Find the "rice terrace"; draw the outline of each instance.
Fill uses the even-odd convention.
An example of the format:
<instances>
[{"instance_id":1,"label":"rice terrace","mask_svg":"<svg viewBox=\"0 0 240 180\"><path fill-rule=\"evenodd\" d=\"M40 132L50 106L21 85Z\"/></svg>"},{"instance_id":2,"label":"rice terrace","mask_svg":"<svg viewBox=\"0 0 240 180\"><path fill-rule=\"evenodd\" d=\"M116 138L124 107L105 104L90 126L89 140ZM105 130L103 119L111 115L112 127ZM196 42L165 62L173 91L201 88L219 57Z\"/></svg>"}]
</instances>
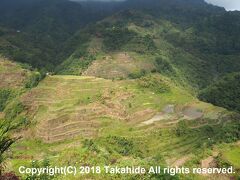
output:
<instances>
[{"instance_id":1,"label":"rice terrace","mask_svg":"<svg viewBox=\"0 0 240 180\"><path fill-rule=\"evenodd\" d=\"M232 11L203 0L133 0L117 1L21 0L1 0L0 5L0 173L0 180L39 180L120 179L133 180L137 179L170 180L224 180L240 178L240 27L240 14L238 10Z\"/></svg>"}]
</instances>

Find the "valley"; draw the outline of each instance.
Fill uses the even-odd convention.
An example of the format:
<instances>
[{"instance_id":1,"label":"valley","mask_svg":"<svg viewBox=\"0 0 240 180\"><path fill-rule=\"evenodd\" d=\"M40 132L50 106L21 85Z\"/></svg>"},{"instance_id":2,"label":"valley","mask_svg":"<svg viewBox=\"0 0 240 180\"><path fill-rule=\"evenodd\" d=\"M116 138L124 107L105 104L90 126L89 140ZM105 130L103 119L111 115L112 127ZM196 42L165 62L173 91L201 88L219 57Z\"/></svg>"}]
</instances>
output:
<instances>
[{"instance_id":1,"label":"valley","mask_svg":"<svg viewBox=\"0 0 240 180\"><path fill-rule=\"evenodd\" d=\"M128 0L121 2L77 2L65 0L1 0L0 5L0 67L0 179L15 175L19 179L43 180L58 179L68 180L89 179L125 179L202 180L206 179L213 180L238 179L240 175L240 116L239 111L240 75L240 43L239 28L240 16L239 11L228 12L222 8L208 4L202 0ZM18 173L20 165L30 168L64 166L115 167L123 168L127 166L134 167L141 166L148 170L152 166L160 166L165 169L174 168L226 168L233 167L235 174L183 174L179 173L141 174L128 174L90 173L74 175L57 175L51 176L45 173L39 176Z\"/></svg>"}]
</instances>

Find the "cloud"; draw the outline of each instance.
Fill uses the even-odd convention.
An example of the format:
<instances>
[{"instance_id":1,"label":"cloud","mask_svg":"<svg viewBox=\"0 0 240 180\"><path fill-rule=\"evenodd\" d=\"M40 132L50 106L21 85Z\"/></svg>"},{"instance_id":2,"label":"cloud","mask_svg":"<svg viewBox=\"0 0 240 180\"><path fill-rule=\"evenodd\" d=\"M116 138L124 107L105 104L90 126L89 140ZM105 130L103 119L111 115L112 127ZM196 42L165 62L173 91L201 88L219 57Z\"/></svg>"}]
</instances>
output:
<instances>
[{"instance_id":1,"label":"cloud","mask_svg":"<svg viewBox=\"0 0 240 180\"><path fill-rule=\"evenodd\" d=\"M225 8L227 10L240 10L240 0L205 0L205 1L214 5L220 6ZM123 0L70 0L73 1L125 1Z\"/></svg>"},{"instance_id":2,"label":"cloud","mask_svg":"<svg viewBox=\"0 0 240 180\"><path fill-rule=\"evenodd\" d=\"M105 2L114 1L116 2L121 1L126 1L124 0L69 0L72 1L101 1Z\"/></svg>"},{"instance_id":3,"label":"cloud","mask_svg":"<svg viewBox=\"0 0 240 180\"><path fill-rule=\"evenodd\" d=\"M216 5L224 7L226 10L240 10L240 0L205 0L206 2Z\"/></svg>"}]
</instances>

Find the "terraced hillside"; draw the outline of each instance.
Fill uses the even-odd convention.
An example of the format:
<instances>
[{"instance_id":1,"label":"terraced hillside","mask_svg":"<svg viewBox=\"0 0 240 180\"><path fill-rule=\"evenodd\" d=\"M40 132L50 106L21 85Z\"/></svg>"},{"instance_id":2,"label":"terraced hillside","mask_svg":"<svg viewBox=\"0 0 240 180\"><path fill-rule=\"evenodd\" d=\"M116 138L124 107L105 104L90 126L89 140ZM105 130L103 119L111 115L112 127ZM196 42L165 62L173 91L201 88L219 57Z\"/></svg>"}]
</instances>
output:
<instances>
[{"instance_id":1,"label":"terraced hillside","mask_svg":"<svg viewBox=\"0 0 240 180\"><path fill-rule=\"evenodd\" d=\"M0 56L0 80L1 78L0 84L0 88L13 88L15 89L24 87L24 85L29 77L31 75L29 70L24 69L19 65L7 59Z\"/></svg>"},{"instance_id":2,"label":"terraced hillside","mask_svg":"<svg viewBox=\"0 0 240 180\"><path fill-rule=\"evenodd\" d=\"M127 179L163 179L216 180L239 179L240 173L240 144L240 115L237 111L238 100L240 63L239 12L227 12L223 9L206 3L202 0L130 0L118 2L71 2L67 0L41 0L37 1L27 0L0 0L0 8L3 14L0 18L0 54L13 58L17 62L24 62L29 64L18 64L0 57L0 121L15 127L9 133L7 138L21 137L4 155L6 159L6 172L14 172L23 179L67 179L71 180L88 179ZM19 174L18 167L23 166L30 167L67 166L116 166L121 167L142 166L147 168L151 166L172 167L228 167L233 166L235 173L227 175L169 174L98 174L94 173L62 176L64 175L49 176L45 174L41 177ZM202 91L202 99L216 105L203 102L196 97ZM0 180L2 166L0 154Z\"/></svg>"},{"instance_id":3,"label":"terraced hillside","mask_svg":"<svg viewBox=\"0 0 240 180\"><path fill-rule=\"evenodd\" d=\"M11 101L19 95L24 92L26 84L30 81L31 77L37 72L30 71L29 69L24 69L21 65L9 60L9 59L1 57L1 54L0 57L0 121L5 118L5 113L4 111L5 109Z\"/></svg>"},{"instance_id":4,"label":"terraced hillside","mask_svg":"<svg viewBox=\"0 0 240 180\"><path fill-rule=\"evenodd\" d=\"M28 107L29 114L33 114L33 121L37 123L37 128L36 136L39 137L48 142L58 141L72 138L78 135L82 135L84 137L95 137L101 122L97 120L104 116L122 119L126 119L127 118L123 111L124 111L124 107L119 103L124 97L119 96L115 103L111 104L107 99L107 92L120 86L114 84L110 81L102 79L99 79L92 77L62 76L50 76L45 80L35 89L34 89L23 97L23 104ZM128 95L120 94L127 97Z\"/></svg>"},{"instance_id":5,"label":"terraced hillside","mask_svg":"<svg viewBox=\"0 0 240 180\"><path fill-rule=\"evenodd\" d=\"M199 101L181 87L176 85L164 76L154 74L150 77L160 79L159 83L169 86L169 90L164 92L158 92L151 88L142 86L144 78L137 80L109 80L87 76L47 76L38 86L22 96L21 101L25 107L26 114L31 121L31 125L20 133L24 138L14 145L13 152L14 156L10 162L13 168L17 168L19 163L29 165L31 160L41 160L47 157L54 164L76 163L76 161L93 165L98 165L112 163L120 166L125 164L138 165L147 165L148 163L158 163L171 166L180 166L184 165L195 166L199 166L200 162L209 157L213 151L204 145L210 137L216 142L223 124L227 125L235 119L235 115L223 109ZM212 133L207 127L215 127L218 131ZM149 161L139 161L142 157L151 159ZM157 160L153 160L161 153L162 158ZM84 176L84 178L96 176L94 175ZM78 178L82 177L73 177L69 176L70 179ZM108 153L108 158L103 155ZM122 146L121 143L127 143ZM108 176L103 175L106 179Z\"/></svg>"},{"instance_id":6,"label":"terraced hillside","mask_svg":"<svg viewBox=\"0 0 240 180\"><path fill-rule=\"evenodd\" d=\"M140 70L151 71L151 69L155 69L154 68L153 62L148 62L143 60L135 59L135 58L134 54L133 56L130 55L126 52L121 52L117 53L114 53L111 55L104 56L102 59L99 59L95 61L89 66L87 70L83 72L83 75L87 75L109 79L118 78L124 78L124 79L128 78L130 74L139 72Z\"/></svg>"}]
</instances>

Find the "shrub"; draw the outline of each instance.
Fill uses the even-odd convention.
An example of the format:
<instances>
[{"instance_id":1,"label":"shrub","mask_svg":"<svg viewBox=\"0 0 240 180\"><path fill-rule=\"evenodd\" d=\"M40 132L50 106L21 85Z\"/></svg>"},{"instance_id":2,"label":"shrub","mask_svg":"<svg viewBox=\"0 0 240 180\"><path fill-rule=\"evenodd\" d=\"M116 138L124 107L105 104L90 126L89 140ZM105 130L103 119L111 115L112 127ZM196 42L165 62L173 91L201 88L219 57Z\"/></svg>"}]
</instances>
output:
<instances>
[{"instance_id":1,"label":"shrub","mask_svg":"<svg viewBox=\"0 0 240 180\"><path fill-rule=\"evenodd\" d=\"M165 93L170 92L170 87L166 84L165 80L164 82L160 76L147 75L149 76L145 76L139 79L138 83L140 87L144 88L148 88L157 93Z\"/></svg>"},{"instance_id":2,"label":"shrub","mask_svg":"<svg viewBox=\"0 0 240 180\"><path fill-rule=\"evenodd\" d=\"M107 141L111 148L113 148L113 150L120 154L124 156L133 155L139 156L141 154L139 150L135 147L133 142L124 137L113 136L109 136L108 138L107 136Z\"/></svg>"},{"instance_id":3,"label":"shrub","mask_svg":"<svg viewBox=\"0 0 240 180\"><path fill-rule=\"evenodd\" d=\"M85 139L83 142L83 147L89 149L87 150L93 151L98 153L99 152L99 148L98 150L97 146L92 139Z\"/></svg>"},{"instance_id":4,"label":"shrub","mask_svg":"<svg viewBox=\"0 0 240 180\"><path fill-rule=\"evenodd\" d=\"M129 74L128 77L131 79L137 79L142 77L146 75L147 71L146 73L146 70L142 69L139 71L137 71Z\"/></svg>"},{"instance_id":5,"label":"shrub","mask_svg":"<svg viewBox=\"0 0 240 180\"><path fill-rule=\"evenodd\" d=\"M14 101L16 102L13 102L7 106L5 110L5 115L6 113L5 118L8 120L14 120L24 109L24 107L22 103L18 101Z\"/></svg>"},{"instance_id":6,"label":"shrub","mask_svg":"<svg viewBox=\"0 0 240 180\"><path fill-rule=\"evenodd\" d=\"M155 59L155 63L156 71L160 73L170 75L174 75L175 73L174 69L170 63L166 60L162 59L164 58L158 57Z\"/></svg>"},{"instance_id":7,"label":"shrub","mask_svg":"<svg viewBox=\"0 0 240 180\"><path fill-rule=\"evenodd\" d=\"M54 175L50 174L44 173L40 175L35 174L33 175L31 174L27 175L26 180L37 180L35 179L44 180L49 180L54 179L56 175L52 174ZM51 166L50 161L48 159L44 159L42 162L38 161L32 161L31 166L31 168L46 168Z\"/></svg>"},{"instance_id":8,"label":"shrub","mask_svg":"<svg viewBox=\"0 0 240 180\"><path fill-rule=\"evenodd\" d=\"M182 120L177 123L177 128L176 126L175 132L177 136L182 136L188 133L188 127L186 121Z\"/></svg>"},{"instance_id":9,"label":"shrub","mask_svg":"<svg viewBox=\"0 0 240 180\"><path fill-rule=\"evenodd\" d=\"M25 88L32 88L37 86L41 80L45 78L46 76L47 71L45 70L47 69L43 68L38 72L32 72L31 76L29 77L25 84Z\"/></svg>"},{"instance_id":10,"label":"shrub","mask_svg":"<svg viewBox=\"0 0 240 180\"><path fill-rule=\"evenodd\" d=\"M4 110L6 106L8 101L9 101L9 99L13 97L13 92L9 89L0 89L0 111L3 111Z\"/></svg>"},{"instance_id":11,"label":"shrub","mask_svg":"<svg viewBox=\"0 0 240 180\"><path fill-rule=\"evenodd\" d=\"M103 42L106 49L111 51L118 50L124 45L128 42L134 37L136 33L127 29L128 28L122 27L111 27L113 28L109 28L104 31L104 38Z\"/></svg>"},{"instance_id":12,"label":"shrub","mask_svg":"<svg viewBox=\"0 0 240 180\"><path fill-rule=\"evenodd\" d=\"M0 180L2 176L3 177L6 177L7 174L1 176L4 170L4 166L3 164L5 159L4 154L17 139L18 138L11 138L10 136L10 132L15 129L16 129L16 126L12 126L12 124L5 120L1 120L0 123Z\"/></svg>"},{"instance_id":13,"label":"shrub","mask_svg":"<svg viewBox=\"0 0 240 180\"><path fill-rule=\"evenodd\" d=\"M154 54L152 53L156 52L157 47L156 46L151 36L149 36L151 35L141 36L137 35L139 36L134 36L128 44L127 43L125 49L129 50L142 54Z\"/></svg>"},{"instance_id":14,"label":"shrub","mask_svg":"<svg viewBox=\"0 0 240 180\"><path fill-rule=\"evenodd\" d=\"M26 82L25 87L28 88L32 88L38 85L39 81L40 81L41 77L40 73L34 73L34 74L30 76L29 80Z\"/></svg>"}]
</instances>

